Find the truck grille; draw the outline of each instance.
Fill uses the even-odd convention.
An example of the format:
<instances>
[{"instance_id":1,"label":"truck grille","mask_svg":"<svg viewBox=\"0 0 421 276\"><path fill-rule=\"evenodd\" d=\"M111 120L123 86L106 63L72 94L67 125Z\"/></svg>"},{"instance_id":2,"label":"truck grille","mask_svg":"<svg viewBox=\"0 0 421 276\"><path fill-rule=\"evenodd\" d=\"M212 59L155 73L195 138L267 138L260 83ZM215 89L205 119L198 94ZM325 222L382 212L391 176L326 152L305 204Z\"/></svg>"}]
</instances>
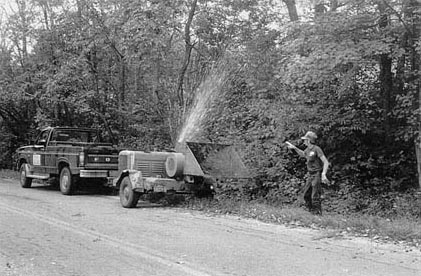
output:
<instances>
[{"instance_id":1,"label":"truck grille","mask_svg":"<svg viewBox=\"0 0 421 276\"><path fill-rule=\"evenodd\" d=\"M99 155L89 154L87 159L87 163L93 163L112 164L117 164L118 162L118 156L114 155Z\"/></svg>"},{"instance_id":2,"label":"truck grille","mask_svg":"<svg viewBox=\"0 0 421 276\"><path fill-rule=\"evenodd\" d=\"M142 172L142 176L145 177L164 177L166 176L165 169L165 163L162 161L153 161L149 160L147 161L137 161L136 164L136 169Z\"/></svg>"}]
</instances>

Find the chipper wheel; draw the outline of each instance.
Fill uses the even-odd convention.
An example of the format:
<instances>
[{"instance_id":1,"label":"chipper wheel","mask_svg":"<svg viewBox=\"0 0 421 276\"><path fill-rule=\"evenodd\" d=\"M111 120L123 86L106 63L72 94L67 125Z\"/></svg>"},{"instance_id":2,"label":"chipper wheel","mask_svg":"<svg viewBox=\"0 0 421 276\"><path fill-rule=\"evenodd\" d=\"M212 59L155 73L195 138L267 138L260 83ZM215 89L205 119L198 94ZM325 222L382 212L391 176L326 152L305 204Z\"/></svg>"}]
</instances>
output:
<instances>
[{"instance_id":1,"label":"chipper wheel","mask_svg":"<svg viewBox=\"0 0 421 276\"><path fill-rule=\"evenodd\" d=\"M140 197L140 193L133 191L131 182L129 177L127 176L125 177L124 177L120 185L119 194L121 205L125 208L132 208L136 207Z\"/></svg>"}]
</instances>

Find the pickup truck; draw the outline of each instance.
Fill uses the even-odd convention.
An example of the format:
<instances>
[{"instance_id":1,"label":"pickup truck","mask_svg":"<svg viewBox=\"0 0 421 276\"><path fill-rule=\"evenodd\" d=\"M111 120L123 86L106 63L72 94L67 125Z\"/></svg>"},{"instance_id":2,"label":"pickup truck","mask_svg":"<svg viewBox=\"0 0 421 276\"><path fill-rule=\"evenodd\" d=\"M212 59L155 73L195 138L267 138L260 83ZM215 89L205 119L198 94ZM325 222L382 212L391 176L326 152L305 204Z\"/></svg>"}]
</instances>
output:
<instances>
[{"instance_id":1,"label":"pickup truck","mask_svg":"<svg viewBox=\"0 0 421 276\"><path fill-rule=\"evenodd\" d=\"M20 173L20 183L23 188L30 188L34 179L46 180L52 177L58 178L61 193L65 195L71 195L79 184L86 183L86 181L99 181L105 185L112 185L112 179L117 175L119 150L111 143L103 142L99 130L89 128L69 127L49 127L42 130L37 137L32 145L23 146L16 150L16 167Z\"/></svg>"}]
</instances>

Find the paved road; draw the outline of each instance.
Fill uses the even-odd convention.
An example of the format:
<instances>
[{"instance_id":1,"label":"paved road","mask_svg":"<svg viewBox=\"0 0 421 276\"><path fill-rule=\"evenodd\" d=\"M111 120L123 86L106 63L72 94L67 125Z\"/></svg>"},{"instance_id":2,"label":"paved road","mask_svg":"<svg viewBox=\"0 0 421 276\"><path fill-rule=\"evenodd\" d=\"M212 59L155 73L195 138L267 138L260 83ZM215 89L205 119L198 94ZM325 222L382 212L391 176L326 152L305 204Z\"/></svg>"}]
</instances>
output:
<instances>
[{"instance_id":1,"label":"paved road","mask_svg":"<svg viewBox=\"0 0 421 276\"><path fill-rule=\"evenodd\" d=\"M100 276L133 275L265 275L383 275L421 275L421 250L411 250L393 245L379 244L365 239L331 238L326 233L308 229L295 229L229 216L214 216L182 209L157 207L141 202L136 209L122 209L116 196L81 194L63 197L58 191L39 185L29 189L22 189L16 180L0 179L0 275L51 276L63 275L67 276L96 275Z\"/></svg>"}]
</instances>

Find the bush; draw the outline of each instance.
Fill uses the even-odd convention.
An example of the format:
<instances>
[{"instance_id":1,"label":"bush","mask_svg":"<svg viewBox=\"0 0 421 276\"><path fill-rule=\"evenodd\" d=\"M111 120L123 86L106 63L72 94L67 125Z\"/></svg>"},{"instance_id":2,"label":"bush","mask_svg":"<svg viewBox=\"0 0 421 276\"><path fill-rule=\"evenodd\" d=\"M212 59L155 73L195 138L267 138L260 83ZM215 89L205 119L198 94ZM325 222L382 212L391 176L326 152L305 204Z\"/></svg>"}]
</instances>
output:
<instances>
[{"instance_id":1,"label":"bush","mask_svg":"<svg viewBox=\"0 0 421 276\"><path fill-rule=\"evenodd\" d=\"M394 193L393 204L393 214L397 217L421 218L421 192L416 190L411 190L403 194L399 193Z\"/></svg>"}]
</instances>

